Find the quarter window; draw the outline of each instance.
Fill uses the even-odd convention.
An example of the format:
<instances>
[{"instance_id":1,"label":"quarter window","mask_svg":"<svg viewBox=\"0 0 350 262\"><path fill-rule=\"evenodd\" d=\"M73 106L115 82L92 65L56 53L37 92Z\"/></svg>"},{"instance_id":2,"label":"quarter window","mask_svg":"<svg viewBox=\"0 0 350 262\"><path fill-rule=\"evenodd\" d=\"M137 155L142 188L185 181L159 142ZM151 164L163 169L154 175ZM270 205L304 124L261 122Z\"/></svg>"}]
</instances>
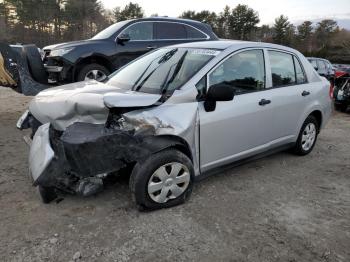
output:
<instances>
[{"instance_id":1,"label":"quarter window","mask_svg":"<svg viewBox=\"0 0 350 262\"><path fill-rule=\"evenodd\" d=\"M297 84L302 84L306 82L306 77L304 72L298 59L294 56L294 60L296 76Z\"/></svg>"},{"instance_id":2,"label":"quarter window","mask_svg":"<svg viewBox=\"0 0 350 262\"><path fill-rule=\"evenodd\" d=\"M147 22L145 23L136 23L130 26L124 30L122 34L127 34L128 36L129 34L130 40L152 40L153 38L153 23L151 22Z\"/></svg>"},{"instance_id":3,"label":"quarter window","mask_svg":"<svg viewBox=\"0 0 350 262\"><path fill-rule=\"evenodd\" d=\"M184 24L174 23L156 22L156 38L162 40L182 39L186 39L187 34L186 31Z\"/></svg>"},{"instance_id":4,"label":"quarter window","mask_svg":"<svg viewBox=\"0 0 350 262\"><path fill-rule=\"evenodd\" d=\"M273 87L277 87L291 85L296 83L296 78L293 59L293 56L289 54L276 51L267 51L269 52L270 64L271 65L272 81Z\"/></svg>"},{"instance_id":5,"label":"quarter window","mask_svg":"<svg viewBox=\"0 0 350 262\"><path fill-rule=\"evenodd\" d=\"M207 36L198 30L192 27L186 25L185 27L186 27L187 34L187 38L192 39L206 39L207 37Z\"/></svg>"},{"instance_id":6,"label":"quarter window","mask_svg":"<svg viewBox=\"0 0 350 262\"><path fill-rule=\"evenodd\" d=\"M261 90L265 88L265 75L264 56L262 50L247 50L234 55L226 60L213 71L209 76L209 86L218 85L231 85L235 90L235 94L239 94L257 91Z\"/></svg>"}]
</instances>

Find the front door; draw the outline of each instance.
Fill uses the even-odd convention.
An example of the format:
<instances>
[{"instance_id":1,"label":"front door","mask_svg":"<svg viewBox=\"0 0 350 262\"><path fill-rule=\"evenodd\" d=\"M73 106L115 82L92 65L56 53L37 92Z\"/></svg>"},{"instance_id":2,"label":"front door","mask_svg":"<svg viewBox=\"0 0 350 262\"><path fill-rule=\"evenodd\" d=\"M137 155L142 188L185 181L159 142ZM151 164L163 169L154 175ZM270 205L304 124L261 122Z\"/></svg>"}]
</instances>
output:
<instances>
[{"instance_id":1,"label":"front door","mask_svg":"<svg viewBox=\"0 0 350 262\"><path fill-rule=\"evenodd\" d=\"M129 26L124 30L120 33L116 40L116 50L117 52L114 59L115 68L119 68L140 56L158 47L156 41L154 41L154 23L147 21L145 22L137 22ZM128 38L128 41L121 39L123 38Z\"/></svg>"},{"instance_id":2,"label":"front door","mask_svg":"<svg viewBox=\"0 0 350 262\"><path fill-rule=\"evenodd\" d=\"M266 150L268 143L272 140L273 112L273 104L271 101L271 90L266 90L264 54L263 50L250 49L236 53L219 64L208 76L208 88L212 85L221 83L232 85L235 90L235 96L232 101L222 102L217 102L215 110L211 112L206 112L202 103L199 108L200 128L200 163L202 172L206 171L217 166L232 162Z\"/></svg>"}]
</instances>

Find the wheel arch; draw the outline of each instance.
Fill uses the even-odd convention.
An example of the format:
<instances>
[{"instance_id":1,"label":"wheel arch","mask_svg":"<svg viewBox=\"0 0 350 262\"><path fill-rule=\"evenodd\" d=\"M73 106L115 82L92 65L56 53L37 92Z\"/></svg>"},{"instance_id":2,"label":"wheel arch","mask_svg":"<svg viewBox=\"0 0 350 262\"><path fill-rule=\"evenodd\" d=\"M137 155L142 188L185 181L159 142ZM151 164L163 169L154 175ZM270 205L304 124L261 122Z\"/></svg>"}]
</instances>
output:
<instances>
[{"instance_id":1,"label":"wheel arch","mask_svg":"<svg viewBox=\"0 0 350 262\"><path fill-rule=\"evenodd\" d=\"M313 116L315 117L317 121L319 126L318 131L320 131L321 126L322 128L322 123L323 119L322 112L319 110L316 110L312 111L309 115L309 116Z\"/></svg>"},{"instance_id":2,"label":"wheel arch","mask_svg":"<svg viewBox=\"0 0 350 262\"><path fill-rule=\"evenodd\" d=\"M146 139L145 143L151 147L152 147L152 152L155 153L171 148L177 149L178 150L186 155L192 162L194 161L192 151L189 145L186 140L181 137L173 135L160 135L158 136L153 136Z\"/></svg>"},{"instance_id":3,"label":"wheel arch","mask_svg":"<svg viewBox=\"0 0 350 262\"><path fill-rule=\"evenodd\" d=\"M107 68L111 73L114 71L114 67L112 63L108 58L103 55L99 54L93 54L90 56L84 57L79 59L75 65L73 74L74 76L74 80L77 80L78 75L80 71L85 65L94 63L99 64Z\"/></svg>"}]
</instances>

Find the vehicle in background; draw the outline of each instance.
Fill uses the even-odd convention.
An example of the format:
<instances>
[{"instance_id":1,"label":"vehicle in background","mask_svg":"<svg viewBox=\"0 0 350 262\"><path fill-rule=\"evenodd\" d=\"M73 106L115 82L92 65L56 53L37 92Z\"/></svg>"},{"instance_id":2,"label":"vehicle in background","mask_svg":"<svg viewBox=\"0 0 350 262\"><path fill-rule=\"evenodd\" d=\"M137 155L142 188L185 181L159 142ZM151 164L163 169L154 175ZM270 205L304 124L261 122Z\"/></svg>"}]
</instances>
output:
<instances>
[{"instance_id":1,"label":"vehicle in background","mask_svg":"<svg viewBox=\"0 0 350 262\"><path fill-rule=\"evenodd\" d=\"M350 73L350 65L346 64L333 64L333 66L335 69L336 73L339 72L345 72Z\"/></svg>"},{"instance_id":2,"label":"vehicle in background","mask_svg":"<svg viewBox=\"0 0 350 262\"><path fill-rule=\"evenodd\" d=\"M320 75L326 77L330 82L331 80L333 81L335 77L335 70L332 64L327 60L322 58L308 57L307 58L310 63L311 63L314 68L318 73Z\"/></svg>"},{"instance_id":3,"label":"vehicle in background","mask_svg":"<svg viewBox=\"0 0 350 262\"><path fill-rule=\"evenodd\" d=\"M45 202L52 201L60 190L76 194L87 195L95 194L103 188L103 179L127 170L131 173L129 185L137 205L143 209L153 209L173 206L184 202L190 196L194 180L228 167L269 153L292 148L296 154L305 155L312 151L320 131L326 124L331 114L331 100L329 96L329 82L317 74L302 54L293 49L274 44L237 41L213 41L182 44L158 49L137 59L108 77L107 81L102 83L94 80L55 87L41 92L31 102L28 109L16 124L19 129L31 128L33 138L29 155L29 168L31 176Z\"/></svg>"},{"instance_id":4,"label":"vehicle in background","mask_svg":"<svg viewBox=\"0 0 350 262\"><path fill-rule=\"evenodd\" d=\"M45 54L44 61L45 67L49 75L49 83L68 83L93 79L99 81L105 80L108 75L138 57L154 49L170 45L189 42L217 40L218 39L209 25L197 21L185 19L161 17L153 17L141 19L129 20L116 23L107 28L88 40L77 41L47 46L43 48Z\"/></svg>"},{"instance_id":5,"label":"vehicle in background","mask_svg":"<svg viewBox=\"0 0 350 262\"><path fill-rule=\"evenodd\" d=\"M343 68L344 71L336 71L335 85L333 94L334 100L335 109L345 113L347 109L350 105L350 69L347 69Z\"/></svg>"},{"instance_id":6,"label":"vehicle in background","mask_svg":"<svg viewBox=\"0 0 350 262\"><path fill-rule=\"evenodd\" d=\"M331 63L327 60L322 58L308 57L307 58L307 59L312 65L319 75L324 77L331 83L331 87L329 91L330 92L330 96L333 96L334 90L335 73L335 69Z\"/></svg>"}]
</instances>

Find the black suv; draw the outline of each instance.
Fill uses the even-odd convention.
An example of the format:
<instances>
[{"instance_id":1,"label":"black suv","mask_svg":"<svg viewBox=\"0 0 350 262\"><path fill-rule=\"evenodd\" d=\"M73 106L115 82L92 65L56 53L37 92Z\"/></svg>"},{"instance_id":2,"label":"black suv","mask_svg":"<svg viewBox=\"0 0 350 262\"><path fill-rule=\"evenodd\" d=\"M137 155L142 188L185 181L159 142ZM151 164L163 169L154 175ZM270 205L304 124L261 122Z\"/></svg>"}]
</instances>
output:
<instances>
[{"instance_id":1,"label":"black suv","mask_svg":"<svg viewBox=\"0 0 350 262\"><path fill-rule=\"evenodd\" d=\"M67 83L92 79L102 81L111 73L132 60L149 51L164 46L195 41L218 40L217 36L213 32L209 25L192 20L160 17L122 21L112 25L99 33L89 40L84 40L48 46L44 48L45 55L44 62L46 70L49 74L49 81L52 83Z\"/></svg>"}]
</instances>

